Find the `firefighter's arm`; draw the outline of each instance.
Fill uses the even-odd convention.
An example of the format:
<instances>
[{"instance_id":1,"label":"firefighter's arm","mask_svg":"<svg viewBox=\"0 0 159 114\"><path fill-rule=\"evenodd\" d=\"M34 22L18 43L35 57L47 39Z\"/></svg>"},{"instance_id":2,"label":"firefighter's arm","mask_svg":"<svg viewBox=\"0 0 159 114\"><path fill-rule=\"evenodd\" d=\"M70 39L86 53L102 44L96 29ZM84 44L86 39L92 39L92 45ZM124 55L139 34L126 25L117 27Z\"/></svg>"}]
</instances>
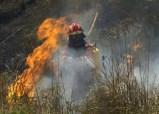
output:
<instances>
[{"instance_id":1,"label":"firefighter's arm","mask_svg":"<svg viewBox=\"0 0 159 114\"><path fill-rule=\"evenodd\" d=\"M92 72L93 72L94 79L97 80L99 79L100 72L101 68L100 63L100 53L98 48L95 47L97 46L90 46L88 47L87 48L88 56L91 57L92 61L93 59L93 63L95 67L94 67Z\"/></svg>"},{"instance_id":2,"label":"firefighter's arm","mask_svg":"<svg viewBox=\"0 0 159 114\"><path fill-rule=\"evenodd\" d=\"M99 50L95 45L95 43L92 47L90 44L87 48L88 56L91 56L92 60L93 58L93 62L95 66L96 71L97 70L100 70L100 54Z\"/></svg>"},{"instance_id":3,"label":"firefighter's arm","mask_svg":"<svg viewBox=\"0 0 159 114\"><path fill-rule=\"evenodd\" d=\"M93 55L94 63L96 67L96 71L99 72L101 68L100 67L100 53L98 48L94 47L93 51Z\"/></svg>"}]
</instances>

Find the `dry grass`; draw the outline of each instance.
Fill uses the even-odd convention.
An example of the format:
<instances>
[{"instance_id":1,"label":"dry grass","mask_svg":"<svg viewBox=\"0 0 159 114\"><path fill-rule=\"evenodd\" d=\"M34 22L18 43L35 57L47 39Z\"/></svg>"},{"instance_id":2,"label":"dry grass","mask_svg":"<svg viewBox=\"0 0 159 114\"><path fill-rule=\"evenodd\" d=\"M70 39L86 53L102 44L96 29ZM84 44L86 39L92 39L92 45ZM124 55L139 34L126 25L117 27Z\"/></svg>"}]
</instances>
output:
<instances>
[{"instance_id":1,"label":"dry grass","mask_svg":"<svg viewBox=\"0 0 159 114\"><path fill-rule=\"evenodd\" d=\"M104 73L103 78L98 80L92 88L89 94L84 102L80 105L75 105L71 102L67 102L63 97L62 91L62 87L58 86L58 85L53 87L52 89L45 91L43 95L42 96L38 95L34 98L28 98L24 96L18 100L15 96L13 104L7 104L6 97L6 90L8 85L11 81L13 79L9 79L13 73L5 73L1 74L1 80L0 85L1 83L0 99L1 103L0 104L0 114L79 114L77 113L84 114L158 114L159 109L158 104L158 96L157 92L154 88L150 88L151 91L148 91L146 87L146 83L142 84L138 81L136 79L133 73L133 69L132 69L128 71L126 67L123 73L123 67L119 68L118 64L113 64L113 66L109 72L110 73Z\"/></svg>"},{"instance_id":2,"label":"dry grass","mask_svg":"<svg viewBox=\"0 0 159 114\"><path fill-rule=\"evenodd\" d=\"M8 85L13 81L13 77L15 77L16 73L10 72L0 74L0 114L159 114L159 99L158 95L159 91L157 90L155 86L149 86L148 82L150 82L148 77L151 77L148 71L141 77L143 80L139 81L136 77L134 71L135 62L140 63L138 59L139 54L137 54L142 52L141 51L132 53L129 52L129 50L125 50L136 57L133 62L127 63L127 59L131 59L131 57L126 59L126 60L122 58L120 62L121 63L117 62L116 58L110 58L106 63L109 69L103 64L103 70L101 75L96 77L102 77L100 78L96 78L96 82L90 91L85 100L81 104L77 105L71 102L66 101L65 97L63 93L63 87L56 85L52 89L42 92L46 94L38 95L34 98L28 98L24 96L18 100L15 96L13 104L8 104L6 100L6 93ZM137 37L141 38L147 36L141 31ZM141 57L143 59L149 64L149 58L147 54L144 59L142 55ZM138 32L138 29L132 29ZM142 53L146 53L144 50ZM113 47L114 50L114 44ZM112 36L111 37L112 40Z\"/></svg>"}]
</instances>

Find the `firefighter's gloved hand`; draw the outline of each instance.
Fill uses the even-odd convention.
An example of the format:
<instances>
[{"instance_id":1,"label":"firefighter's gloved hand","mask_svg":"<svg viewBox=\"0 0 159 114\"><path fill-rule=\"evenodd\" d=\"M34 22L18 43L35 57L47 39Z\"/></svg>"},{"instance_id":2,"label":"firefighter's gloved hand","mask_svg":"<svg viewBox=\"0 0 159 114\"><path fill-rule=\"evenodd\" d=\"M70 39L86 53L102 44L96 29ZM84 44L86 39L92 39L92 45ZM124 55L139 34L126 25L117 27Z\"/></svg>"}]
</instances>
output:
<instances>
[{"instance_id":1,"label":"firefighter's gloved hand","mask_svg":"<svg viewBox=\"0 0 159 114\"><path fill-rule=\"evenodd\" d=\"M95 47L97 45L94 43L86 43L85 46L87 48L91 47Z\"/></svg>"}]
</instances>

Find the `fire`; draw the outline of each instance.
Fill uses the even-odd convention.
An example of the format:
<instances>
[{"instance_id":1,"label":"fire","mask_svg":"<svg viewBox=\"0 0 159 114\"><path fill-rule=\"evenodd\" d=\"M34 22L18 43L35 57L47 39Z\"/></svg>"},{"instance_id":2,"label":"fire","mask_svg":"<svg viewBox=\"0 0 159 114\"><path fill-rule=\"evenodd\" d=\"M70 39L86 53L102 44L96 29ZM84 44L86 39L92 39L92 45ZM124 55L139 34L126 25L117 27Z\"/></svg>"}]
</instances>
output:
<instances>
[{"instance_id":1,"label":"fire","mask_svg":"<svg viewBox=\"0 0 159 114\"><path fill-rule=\"evenodd\" d=\"M47 60L49 60L54 53L58 47L58 42L60 38L62 38L66 37L67 30L68 26L65 20L65 18L61 18L56 20L54 19L49 18L45 20L44 21L39 27L37 31L37 35L40 40L44 40L44 43L38 47L34 49L32 53L28 56L26 60L26 64L28 65L28 68L24 70L24 72L20 75L18 77L15 81L15 82L11 84L8 88L8 94L7 98L10 99L14 96L20 97L25 95L26 96L31 97L35 96L35 88L36 84L40 78L41 77L40 75L43 71L44 66Z\"/></svg>"},{"instance_id":2,"label":"fire","mask_svg":"<svg viewBox=\"0 0 159 114\"><path fill-rule=\"evenodd\" d=\"M127 61L127 64L132 65L134 61L134 57L132 55L128 54L126 54L125 57Z\"/></svg>"},{"instance_id":3,"label":"fire","mask_svg":"<svg viewBox=\"0 0 159 114\"><path fill-rule=\"evenodd\" d=\"M133 51L135 51L135 52L139 50L137 49L141 49L143 47L142 43L138 42L136 42L132 47Z\"/></svg>"}]
</instances>

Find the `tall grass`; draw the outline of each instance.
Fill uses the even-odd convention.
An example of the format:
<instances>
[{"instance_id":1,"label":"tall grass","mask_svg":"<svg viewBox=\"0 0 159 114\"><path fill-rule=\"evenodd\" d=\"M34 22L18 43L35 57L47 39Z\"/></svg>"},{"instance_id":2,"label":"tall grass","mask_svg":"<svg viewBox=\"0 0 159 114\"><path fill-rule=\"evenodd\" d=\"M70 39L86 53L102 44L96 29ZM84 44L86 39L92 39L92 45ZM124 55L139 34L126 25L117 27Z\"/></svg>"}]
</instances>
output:
<instances>
[{"instance_id":1,"label":"tall grass","mask_svg":"<svg viewBox=\"0 0 159 114\"><path fill-rule=\"evenodd\" d=\"M134 72L133 64L126 64L121 65L114 61L113 61L110 69L106 69L103 65L103 72L101 78L98 79L86 97L85 101L78 105L64 99L65 97L63 93L62 87L57 84L52 89L44 91L39 95L33 98L29 98L25 96L21 97L20 99L15 97L13 104L8 104L6 100L7 88L12 79L8 79L14 74L12 73L2 73L0 77L1 77L0 82L0 114L158 114L159 109L158 100L158 92L156 88L151 87L148 91L146 83L142 84L136 78L133 72Z\"/></svg>"},{"instance_id":2,"label":"tall grass","mask_svg":"<svg viewBox=\"0 0 159 114\"><path fill-rule=\"evenodd\" d=\"M0 114L159 114L159 91L157 86L153 85L154 83L149 84L152 79L151 75L149 71L149 58L148 52L141 52L144 53L148 53L145 57L147 64L146 72L143 73L136 76L135 71L135 63L137 60L139 68L141 66L139 60L138 54L135 53L136 58L131 64L126 60L132 58L127 58L123 57L119 60L115 58L111 57L107 59L103 58L102 62L102 66L100 74L95 74L96 77L94 81L95 82L85 99L82 100L81 103L77 104L73 102L65 100L64 90L65 92L64 87L60 84L54 85L51 89L42 91L43 92L37 94L34 98L28 98L26 95L18 99L15 95L13 98L13 102L11 104L7 102L6 98L8 85L9 85L13 82L14 78L17 74L17 72L13 72L9 71L0 74ZM146 37L141 30L141 34L139 31L139 37ZM126 50L126 52L131 54L132 51ZM125 41L125 45L127 45L127 41ZM140 58L143 59L143 57Z\"/></svg>"}]
</instances>

